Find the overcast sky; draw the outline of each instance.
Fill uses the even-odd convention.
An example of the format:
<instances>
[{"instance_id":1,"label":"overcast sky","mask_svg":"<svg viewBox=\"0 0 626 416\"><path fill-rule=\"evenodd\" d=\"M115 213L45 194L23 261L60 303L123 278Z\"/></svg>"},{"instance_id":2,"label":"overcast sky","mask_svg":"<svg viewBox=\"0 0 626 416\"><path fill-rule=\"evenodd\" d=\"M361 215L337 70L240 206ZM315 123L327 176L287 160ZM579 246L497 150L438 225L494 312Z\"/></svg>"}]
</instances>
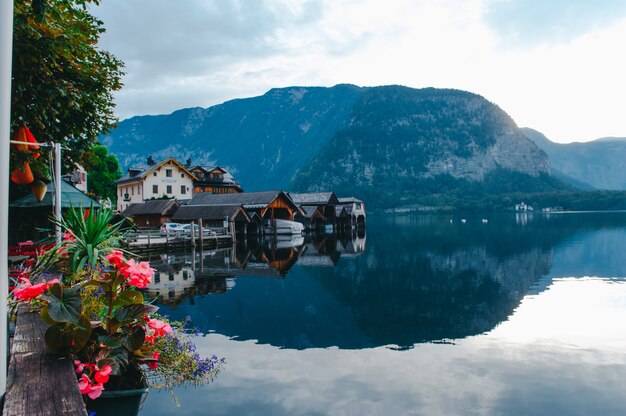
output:
<instances>
[{"instance_id":1,"label":"overcast sky","mask_svg":"<svg viewBox=\"0 0 626 416\"><path fill-rule=\"evenodd\" d=\"M462 89L477 93L497 104L514 118L519 126L535 128L557 142L586 141L607 136L626 136L626 0L276 0L104 0L93 12L102 19L107 30L101 40L101 46L125 62L124 89L116 95L118 115L122 119L137 115L170 113L180 108L215 105L231 99L261 95L271 88L291 86L330 86L340 83L350 83L362 86L397 84L418 88L431 86Z\"/></svg>"}]
</instances>

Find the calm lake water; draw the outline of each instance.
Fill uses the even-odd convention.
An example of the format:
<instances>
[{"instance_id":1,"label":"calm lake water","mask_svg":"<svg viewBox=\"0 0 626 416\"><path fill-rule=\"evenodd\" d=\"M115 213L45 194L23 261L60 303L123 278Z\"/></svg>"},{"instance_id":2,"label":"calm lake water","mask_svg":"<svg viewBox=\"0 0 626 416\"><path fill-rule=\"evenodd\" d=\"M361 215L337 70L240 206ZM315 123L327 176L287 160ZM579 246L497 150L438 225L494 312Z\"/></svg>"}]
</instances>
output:
<instances>
[{"instance_id":1,"label":"calm lake water","mask_svg":"<svg viewBox=\"0 0 626 416\"><path fill-rule=\"evenodd\" d=\"M486 224L478 217L467 217L466 223L449 216L401 215L369 217L366 234L354 238L282 241L210 252L152 257L160 276L149 292L163 295L161 312L182 321L188 314L201 333L195 340L201 354L227 358L226 369L211 385L175 390L181 407L177 408L167 391L150 391L141 415L616 415L626 415L626 213L581 213L577 214L490 215Z\"/></svg>"}]
</instances>

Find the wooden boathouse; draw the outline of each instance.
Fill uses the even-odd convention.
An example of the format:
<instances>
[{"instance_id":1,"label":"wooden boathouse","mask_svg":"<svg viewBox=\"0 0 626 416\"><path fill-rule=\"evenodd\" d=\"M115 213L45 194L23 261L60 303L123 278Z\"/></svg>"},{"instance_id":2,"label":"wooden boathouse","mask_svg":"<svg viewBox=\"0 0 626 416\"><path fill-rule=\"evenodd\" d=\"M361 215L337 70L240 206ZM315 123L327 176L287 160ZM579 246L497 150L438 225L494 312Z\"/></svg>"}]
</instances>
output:
<instances>
[{"instance_id":1,"label":"wooden boathouse","mask_svg":"<svg viewBox=\"0 0 626 416\"><path fill-rule=\"evenodd\" d=\"M129 218L133 218L136 226L143 227L157 227L164 223L169 221L173 214L178 210L180 203L174 199L164 199L160 200L151 200L140 203L134 203L129 205L122 213L123 216Z\"/></svg>"},{"instance_id":2,"label":"wooden boathouse","mask_svg":"<svg viewBox=\"0 0 626 416\"><path fill-rule=\"evenodd\" d=\"M288 194L282 191L265 191L263 192L253 192L226 194L219 194L201 193L197 194L189 201L188 206L201 205L205 206L226 205L232 206L237 205L241 206L251 218L255 213L264 220L281 219L293 221L295 216L300 210Z\"/></svg>"},{"instance_id":3,"label":"wooden boathouse","mask_svg":"<svg viewBox=\"0 0 626 416\"><path fill-rule=\"evenodd\" d=\"M336 212L335 207L340 204L334 192L318 192L316 193L291 193L289 194L292 199L298 206L302 208L302 216L300 221L309 229L319 229L326 225L336 226Z\"/></svg>"}]
</instances>

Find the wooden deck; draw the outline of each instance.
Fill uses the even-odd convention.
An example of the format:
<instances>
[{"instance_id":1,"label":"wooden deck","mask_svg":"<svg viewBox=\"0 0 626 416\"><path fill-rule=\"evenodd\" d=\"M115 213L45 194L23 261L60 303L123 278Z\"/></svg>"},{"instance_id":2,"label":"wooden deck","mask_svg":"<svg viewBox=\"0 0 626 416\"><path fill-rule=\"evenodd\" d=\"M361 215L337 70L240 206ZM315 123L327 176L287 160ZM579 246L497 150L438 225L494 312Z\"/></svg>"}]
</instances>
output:
<instances>
[{"instance_id":1,"label":"wooden deck","mask_svg":"<svg viewBox=\"0 0 626 416\"><path fill-rule=\"evenodd\" d=\"M2 416L58 416L67 415L88 416L86 408L79 390L73 363L66 357L51 353L47 350L44 340L44 335L47 327L38 314L30 312L27 305L19 305L15 333L11 350L11 357L9 365L7 388Z\"/></svg>"}]
</instances>

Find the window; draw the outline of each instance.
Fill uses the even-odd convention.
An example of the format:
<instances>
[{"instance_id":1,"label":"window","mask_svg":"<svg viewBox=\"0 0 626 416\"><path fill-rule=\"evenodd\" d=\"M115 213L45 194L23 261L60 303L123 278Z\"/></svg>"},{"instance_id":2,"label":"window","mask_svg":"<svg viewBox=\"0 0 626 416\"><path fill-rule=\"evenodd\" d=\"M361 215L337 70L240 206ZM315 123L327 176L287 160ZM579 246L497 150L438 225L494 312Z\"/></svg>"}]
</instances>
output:
<instances>
[{"instance_id":1,"label":"window","mask_svg":"<svg viewBox=\"0 0 626 416\"><path fill-rule=\"evenodd\" d=\"M153 184L152 189L153 194L158 194L158 185L154 185Z\"/></svg>"},{"instance_id":2,"label":"window","mask_svg":"<svg viewBox=\"0 0 626 416\"><path fill-rule=\"evenodd\" d=\"M141 193L141 187L139 184L137 187L138 191L138 195L142 194Z\"/></svg>"},{"instance_id":3,"label":"window","mask_svg":"<svg viewBox=\"0 0 626 416\"><path fill-rule=\"evenodd\" d=\"M171 194L172 192L172 187L171 185L167 185L166 188L166 192L167 194Z\"/></svg>"},{"instance_id":4,"label":"window","mask_svg":"<svg viewBox=\"0 0 626 416\"><path fill-rule=\"evenodd\" d=\"M186 194L186 189L185 185L181 185L180 192L182 194Z\"/></svg>"},{"instance_id":5,"label":"window","mask_svg":"<svg viewBox=\"0 0 626 416\"><path fill-rule=\"evenodd\" d=\"M134 195L135 187L133 187L135 186L131 187L131 191L132 195Z\"/></svg>"},{"instance_id":6,"label":"window","mask_svg":"<svg viewBox=\"0 0 626 416\"><path fill-rule=\"evenodd\" d=\"M356 203L356 209L358 210L362 209L361 203Z\"/></svg>"},{"instance_id":7,"label":"window","mask_svg":"<svg viewBox=\"0 0 626 416\"><path fill-rule=\"evenodd\" d=\"M172 177L172 169L166 169L166 177Z\"/></svg>"},{"instance_id":8,"label":"window","mask_svg":"<svg viewBox=\"0 0 626 416\"><path fill-rule=\"evenodd\" d=\"M181 178L184 178L185 177L184 173L181 173Z\"/></svg>"},{"instance_id":9,"label":"window","mask_svg":"<svg viewBox=\"0 0 626 416\"><path fill-rule=\"evenodd\" d=\"M124 196L123 195L123 190L120 186L120 197Z\"/></svg>"},{"instance_id":10,"label":"window","mask_svg":"<svg viewBox=\"0 0 626 416\"><path fill-rule=\"evenodd\" d=\"M157 176L157 172L153 172L153 176Z\"/></svg>"}]
</instances>

